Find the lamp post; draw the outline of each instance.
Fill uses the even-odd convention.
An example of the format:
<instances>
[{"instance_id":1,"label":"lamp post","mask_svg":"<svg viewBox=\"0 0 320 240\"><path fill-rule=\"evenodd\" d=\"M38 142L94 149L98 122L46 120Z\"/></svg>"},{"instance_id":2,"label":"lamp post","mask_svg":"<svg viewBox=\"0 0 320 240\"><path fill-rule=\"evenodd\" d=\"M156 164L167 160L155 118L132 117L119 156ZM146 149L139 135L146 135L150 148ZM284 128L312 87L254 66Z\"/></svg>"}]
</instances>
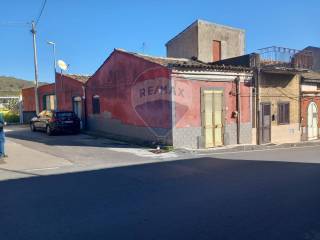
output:
<instances>
[{"instance_id":1,"label":"lamp post","mask_svg":"<svg viewBox=\"0 0 320 240\"><path fill-rule=\"evenodd\" d=\"M55 88L55 109L57 112L58 108L58 102L57 89L56 74L56 46L55 42L50 41L46 42L50 45L52 45L53 49L53 58L54 72Z\"/></svg>"}]
</instances>

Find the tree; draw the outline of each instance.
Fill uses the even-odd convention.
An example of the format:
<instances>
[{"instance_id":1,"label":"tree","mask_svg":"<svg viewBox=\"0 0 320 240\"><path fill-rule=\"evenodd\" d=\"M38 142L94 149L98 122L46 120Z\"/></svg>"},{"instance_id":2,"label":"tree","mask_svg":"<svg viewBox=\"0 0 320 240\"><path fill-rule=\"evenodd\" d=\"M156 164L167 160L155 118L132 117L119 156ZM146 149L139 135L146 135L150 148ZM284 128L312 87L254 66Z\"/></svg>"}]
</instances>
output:
<instances>
[{"instance_id":1,"label":"tree","mask_svg":"<svg viewBox=\"0 0 320 240\"><path fill-rule=\"evenodd\" d=\"M11 112L17 114L19 114L19 99L15 99L11 98L11 100L10 98L7 104L7 109Z\"/></svg>"}]
</instances>

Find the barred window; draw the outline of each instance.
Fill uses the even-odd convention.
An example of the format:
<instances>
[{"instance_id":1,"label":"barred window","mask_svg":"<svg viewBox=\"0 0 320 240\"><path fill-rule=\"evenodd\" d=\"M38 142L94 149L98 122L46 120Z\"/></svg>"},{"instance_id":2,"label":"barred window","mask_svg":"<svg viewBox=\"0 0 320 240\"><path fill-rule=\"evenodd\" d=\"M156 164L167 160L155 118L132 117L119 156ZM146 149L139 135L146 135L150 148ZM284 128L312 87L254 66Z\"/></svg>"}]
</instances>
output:
<instances>
[{"instance_id":1,"label":"barred window","mask_svg":"<svg viewBox=\"0 0 320 240\"><path fill-rule=\"evenodd\" d=\"M290 103L285 103L281 102L283 103L278 103L278 124L282 125L287 124L291 123L290 122Z\"/></svg>"}]
</instances>

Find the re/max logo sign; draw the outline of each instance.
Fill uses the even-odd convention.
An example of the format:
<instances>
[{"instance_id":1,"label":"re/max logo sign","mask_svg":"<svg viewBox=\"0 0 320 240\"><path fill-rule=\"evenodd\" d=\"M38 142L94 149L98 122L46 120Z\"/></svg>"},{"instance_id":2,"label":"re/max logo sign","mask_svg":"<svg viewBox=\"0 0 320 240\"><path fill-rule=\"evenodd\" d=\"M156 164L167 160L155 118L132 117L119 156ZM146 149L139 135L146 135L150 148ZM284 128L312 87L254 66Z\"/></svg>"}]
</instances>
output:
<instances>
[{"instance_id":1,"label":"re/max logo sign","mask_svg":"<svg viewBox=\"0 0 320 240\"><path fill-rule=\"evenodd\" d=\"M184 89L177 87L179 88L172 87L168 85L159 85L155 86L149 86L142 88L139 89L139 97L141 98L154 95L169 95L174 94L175 96L184 97Z\"/></svg>"},{"instance_id":2,"label":"re/max logo sign","mask_svg":"<svg viewBox=\"0 0 320 240\"><path fill-rule=\"evenodd\" d=\"M147 102L158 101L174 101L180 104L189 106L192 102L193 96L192 84L185 81L175 81L172 87L170 80L166 78L156 78L154 79L150 79L139 82L137 82L132 86L131 91L131 101L133 106L141 105Z\"/></svg>"}]
</instances>

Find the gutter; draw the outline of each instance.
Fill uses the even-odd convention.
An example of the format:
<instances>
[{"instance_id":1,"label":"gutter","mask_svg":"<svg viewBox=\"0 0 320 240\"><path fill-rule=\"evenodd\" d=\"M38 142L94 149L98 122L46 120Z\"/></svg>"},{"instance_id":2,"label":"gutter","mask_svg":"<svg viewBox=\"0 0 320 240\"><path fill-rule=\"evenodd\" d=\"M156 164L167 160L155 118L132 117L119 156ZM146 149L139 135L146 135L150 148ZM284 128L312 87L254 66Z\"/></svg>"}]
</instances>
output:
<instances>
[{"instance_id":1,"label":"gutter","mask_svg":"<svg viewBox=\"0 0 320 240\"><path fill-rule=\"evenodd\" d=\"M241 105L240 88L240 78L238 75L235 80L236 86L236 102L237 120L237 144L240 144L241 138Z\"/></svg>"}]
</instances>

